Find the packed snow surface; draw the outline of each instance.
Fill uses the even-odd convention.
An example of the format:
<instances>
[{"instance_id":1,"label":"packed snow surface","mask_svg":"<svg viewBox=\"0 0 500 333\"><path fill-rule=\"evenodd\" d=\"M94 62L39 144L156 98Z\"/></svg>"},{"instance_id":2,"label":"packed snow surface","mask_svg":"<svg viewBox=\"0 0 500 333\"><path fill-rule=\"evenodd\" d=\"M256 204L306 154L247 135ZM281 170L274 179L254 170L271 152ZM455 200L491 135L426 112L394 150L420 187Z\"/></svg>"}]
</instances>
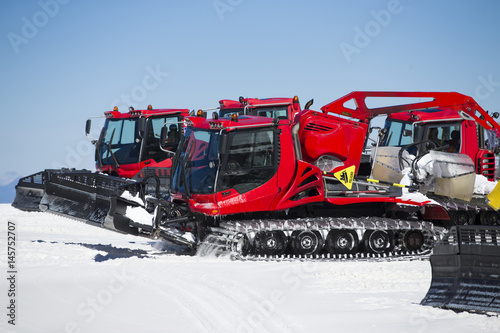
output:
<instances>
[{"instance_id":1,"label":"packed snow surface","mask_svg":"<svg viewBox=\"0 0 500 333\"><path fill-rule=\"evenodd\" d=\"M4 313L0 322L0 332L303 332L454 332L500 332L500 318L419 306L427 291L432 277L429 261L369 262L255 262L232 261L228 258L176 256L168 252L174 247L163 242L117 233L47 213L25 213L4 204L0 206L1 232L0 237L1 259L4 275L0 283L2 308ZM7 249L9 225L15 236L15 297L7 296L10 288ZM15 326L8 323L8 306L13 298L15 302Z\"/></svg>"}]
</instances>

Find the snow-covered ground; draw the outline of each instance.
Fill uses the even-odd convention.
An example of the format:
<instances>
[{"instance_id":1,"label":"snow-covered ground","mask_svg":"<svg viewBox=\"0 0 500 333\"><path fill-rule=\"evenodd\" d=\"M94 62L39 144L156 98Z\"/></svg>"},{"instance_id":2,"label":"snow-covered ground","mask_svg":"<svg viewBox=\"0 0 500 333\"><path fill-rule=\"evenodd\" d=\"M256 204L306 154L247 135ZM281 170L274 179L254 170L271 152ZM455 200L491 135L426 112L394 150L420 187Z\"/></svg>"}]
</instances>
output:
<instances>
[{"instance_id":1,"label":"snow-covered ground","mask_svg":"<svg viewBox=\"0 0 500 333\"><path fill-rule=\"evenodd\" d=\"M431 278L429 261L385 262L252 262L232 261L227 258L177 256L160 252L161 242L112 232L69 219L45 213L28 213L19 211L3 203L0 207L1 230L0 239L0 255L3 272L0 284L0 303L3 310L0 332L295 332L500 332L500 318L474 314L453 312L419 305L429 286ZM16 235L14 274L8 266L8 227ZM15 326L9 324L9 303L15 300ZM16 280L13 287L8 279L13 275ZM9 289L15 292L15 296L9 295Z\"/></svg>"}]
</instances>

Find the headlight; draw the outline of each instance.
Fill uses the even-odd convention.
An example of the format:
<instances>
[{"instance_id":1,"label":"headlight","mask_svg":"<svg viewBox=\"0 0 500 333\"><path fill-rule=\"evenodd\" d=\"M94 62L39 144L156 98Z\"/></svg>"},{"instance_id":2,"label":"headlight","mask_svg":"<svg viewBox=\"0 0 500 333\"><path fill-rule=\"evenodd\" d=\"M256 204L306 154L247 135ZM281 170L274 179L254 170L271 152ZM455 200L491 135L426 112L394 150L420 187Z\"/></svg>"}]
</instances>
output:
<instances>
[{"instance_id":1,"label":"headlight","mask_svg":"<svg viewBox=\"0 0 500 333\"><path fill-rule=\"evenodd\" d=\"M344 163L339 159L333 156L327 155L321 155L314 163L321 171L326 172L330 172L337 167L342 166L344 166Z\"/></svg>"}]
</instances>

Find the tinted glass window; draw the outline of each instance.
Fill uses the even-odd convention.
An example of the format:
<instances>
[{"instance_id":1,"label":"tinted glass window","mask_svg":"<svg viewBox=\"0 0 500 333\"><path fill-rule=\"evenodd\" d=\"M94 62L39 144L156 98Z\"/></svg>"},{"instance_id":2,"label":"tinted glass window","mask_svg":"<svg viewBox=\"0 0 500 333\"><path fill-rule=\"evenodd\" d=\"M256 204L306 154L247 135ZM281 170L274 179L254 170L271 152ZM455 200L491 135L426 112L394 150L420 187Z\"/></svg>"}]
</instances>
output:
<instances>
[{"instance_id":1,"label":"tinted glass window","mask_svg":"<svg viewBox=\"0 0 500 333\"><path fill-rule=\"evenodd\" d=\"M183 193L206 194L213 193L218 164L218 132L212 131L195 130L188 128L185 136L181 143L181 152L176 155L176 160L173 167L172 185L174 190Z\"/></svg>"},{"instance_id":2,"label":"tinted glass window","mask_svg":"<svg viewBox=\"0 0 500 333\"><path fill-rule=\"evenodd\" d=\"M225 167L220 178L220 190L234 189L240 193L243 193L253 189L265 183L274 175L276 163L275 158L275 139L273 130L264 130L255 132L236 132L231 134L229 142L229 147L225 161Z\"/></svg>"},{"instance_id":3,"label":"tinted glass window","mask_svg":"<svg viewBox=\"0 0 500 333\"><path fill-rule=\"evenodd\" d=\"M251 111L249 113L253 115L256 115L264 117L273 118L277 118L281 117L288 118L287 115L287 108L285 107L275 107L271 108L267 107L269 108L258 108Z\"/></svg>"},{"instance_id":4,"label":"tinted glass window","mask_svg":"<svg viewBox=\"0 0 500 333\"><path fill-rule=\"evenodd\" d=\"M107 120L104 127L105 132L103 141L99 146L99 152L101 163L111 165L115 164L114 158L120 164L137 163L139 158L140 144L141 141L139 137L135 119L114 119L112 120Z\"/></svg>"},{"instance_id":5,"label":"tinted glass window","mask_svg":"<svg viewBox=\"0 0 500 333\"><path fill-rule=\"evenodd\" d=\"M157 162L161 161L167 158L169 155L160 148L160 136L162 128L165 124L168 130L167 139L167 144L165 147L167 150L175 152L179 143L182 129L182 124L178 124L178 117L161 117L159 118L150 118L150 122L146 138L146 147L143 156L143 160L153 159Z\"/></svg>"},{"instance_id":6,"label":"tinted glass window","mask_svg":"<svg viewBox=\"0 0 500 333\"><path fill-rule=\"evenodd\" d=\"M444 151L451 152L459 152L460 150L461 137L460 130L460 123L454 123L450 124L438 124L429 126L426 137L426 139L432 141L437 147L441 147L448 146Z\"/></svg>"},{"instance_id":7,"label":"tinted glass window","mask_svg":"<svg viewBox=\"0 0 500 333\"><path fill-rule=\"evenodd\" d=\"M385 129L388 129L383 139L382 146L397 146L401 147L412 143L411 134L412 127L411 124L394 121L387 120L385 125Z\"/></svg>"}]
</instances>

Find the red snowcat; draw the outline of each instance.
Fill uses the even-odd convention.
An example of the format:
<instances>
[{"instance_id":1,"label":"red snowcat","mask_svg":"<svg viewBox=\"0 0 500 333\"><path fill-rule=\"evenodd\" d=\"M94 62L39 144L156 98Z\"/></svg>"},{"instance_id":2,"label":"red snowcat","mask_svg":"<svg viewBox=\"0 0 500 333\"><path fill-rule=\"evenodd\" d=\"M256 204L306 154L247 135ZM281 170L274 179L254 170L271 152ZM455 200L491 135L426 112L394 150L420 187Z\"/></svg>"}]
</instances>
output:
<instances>
[{"instance_id":1,"label":"red snowcat","mask_svg":"<svg viewBox=\"0 0 500 333\"><path fill-rule=\"evenodd\" d=\"M251 253L266 255L286 254L311 255L327 252L331 255L365 253L395 253L399 251L429 251L440 231L430 222L449 221L449 215L445 209L429 200L420 201L403 196L400 184L375 183L357 175L368 134L369 120L383 110L355 120L333 114L347 113L332 102L320 111L304 110L296 113L293 120L286 113L271 118L245 115L232 111L231 117L215 117L209 121L201 117L187 117L186 134L173 161L171 184L171 201L165 201L147 194L142 185L138 183L123 187L126 193L114 199L107 224L117 229L160 236L195 250L202 241L215 238L217 243L244 254ZM142 211L156 212L154 216L138 213Z\"/></svg>"},{"instance_id":2,"label":"red snowcat","mask_svg":"<svg viewBox=\"0 0 500 333\"><path fill-rule=\"evenodd\" d=\"M112 110L104 113L105 122L98 139L92 141L96 148L96 173L86 170L62 169L56 170L48 169L20 179L16 188L16 196L12 206L27 211L47 210L51 212L81 219L87 222L100 225L109 211L109 199L119 186L133 182L132 178L139 180L153 178L158 179L163 193L168 193L171 158L175 152L184 132L183 119L190 114L188 109L153 109L150 104L146 110L134 110L131 106L128 112L120 113L116 107ZM86 122L86 133L89 134L91 129L91 119ZM160 147L160 136L164 127L164 146Z\"/></svg>"}]
</instances>

